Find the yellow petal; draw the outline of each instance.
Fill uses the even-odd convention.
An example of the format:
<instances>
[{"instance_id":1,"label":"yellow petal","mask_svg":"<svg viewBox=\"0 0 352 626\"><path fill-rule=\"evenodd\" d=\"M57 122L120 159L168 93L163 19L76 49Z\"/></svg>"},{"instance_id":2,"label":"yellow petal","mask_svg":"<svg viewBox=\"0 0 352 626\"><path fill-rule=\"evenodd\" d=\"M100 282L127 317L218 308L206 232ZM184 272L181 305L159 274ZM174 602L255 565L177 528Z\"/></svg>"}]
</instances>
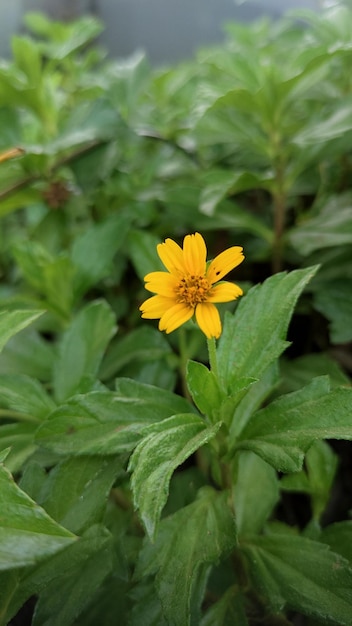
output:
<instances>
[{"instance_id":1,"label":"yellow petal","mask_svg":"<svg viewBox=\"0 0 352 626\"><path fill-rule=\"evenodd\" d=\"M219 313L217 309L214 304L206 302L207 303L201 303L197 305L195 313L197 322L200 328L208 339L213 337L217 338L220 336L222 328Z\"/></svg>"},{"instance_id":2,"label":"yellow petal","mask_svg":"<svg viewBox=\"0 0 352 626\"><path fill-rule=\"evenodd\" d=\"M192 235L188 235L184 238L183 247L184 260L186 268L190 275L199 276L204 276L206 268L206 256L207 252L205 242L203 238L198 232Z\"/></svg>"},{"instance_id":3,"label":"yellow petal","mask_svg":"<svg viewBox=\"0 0 352 626\"><path fill-rule=\"evenodd\" d=\"M183 253L182 249L176 242L169 238L164 241L166 242L157 245L157 251L160 258L162 262L166 268L169 272L174 273L184 272L185 268L183 258Z\"/></svg>"},{"instance_id":4,"label":"yellow petal","mask_svg":"<svg viewBox=\"0 0 352 626\"><path fill-rule=\"evenodd\" d=\"M210 264L207 273L207 277L210 283L215 283L227 274L244 260L243 247L235 246L228 249L216 256L214 260Z\"/></svg>"},{"instance_id":5,"label":"yellow petal","mask_svg":"<svg viewBox=\"0 0 352 626\"><path fill-rule=\"evenodd\" d=\"M212 287L210 294L207 298L207 301L217 303L224 302L228 302L234 300L243 294L242 289L237 285L233 283L227 282L223 282Z\"/></svg>"},{"instance_id":6,"label":"yellow petal","mask_svg":"<svg viewBox=\"0 0 352 626\"><path fill-rule=\"evenodd\" d=\"M149 319L157 319L161 318L164 313L174 305L174 301L169 299L162 296L157 295L149 298L145 301L142 304L139 308L142 313L142 318Z\"/></svg>"},{"instance_id":7,"label":"yellow petal","mask_svg":"<svg viewBox=\"0 0 352 626\"><path fill-rule=\"evenodd\" d=\"M183 303L178 303L173 306L166 311L161 318L159 324L159 329L167 332L165 333L169 333L173 331L189 320L193 315L194 309Z\"/></svg>"},{"instance_id":8,"label":"yellow petal","mask_svg":"<svg viewBox=\"0 0 352 626\"><path fill-rule=\"evenodd\" d=\"M145 288L149 291L165 297L171 298L175 297L175 290L179 282L177 278L173 275L167 272L156 271L158 272L152 272L146 275L145 278L146 283Z\"/></svg>"}]
</instances>

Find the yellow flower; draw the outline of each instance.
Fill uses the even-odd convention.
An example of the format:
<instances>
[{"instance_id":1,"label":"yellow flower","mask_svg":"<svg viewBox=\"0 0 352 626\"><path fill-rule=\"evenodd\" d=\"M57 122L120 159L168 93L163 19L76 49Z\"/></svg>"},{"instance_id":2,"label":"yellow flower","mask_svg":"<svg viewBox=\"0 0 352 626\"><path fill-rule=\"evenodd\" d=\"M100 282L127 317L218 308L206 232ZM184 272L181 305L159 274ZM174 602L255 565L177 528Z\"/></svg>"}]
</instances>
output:
<instances>
[{"instance_id":1,"label":"yellow flower","mask_svg":"<svg viewBox=\"0 0 352 626\"><path fill-rule=\"evenodd\" d=\"M204 238L198 233L184 237L183 248L170 238L157 246L158 255L168 271L158 271L147 274L144 279L146 283L145 288L156 295L149 298L140 306L143 318L152 319L159 319L159 329L168 333L172 332L190 319L195 314L196 321L207 338L218 338L222 331L220 316L214 303L227 302L234 300L243 293L238 285L225 281L218 283L222 278L243 261L242 247L236 246L230 248L221 253L207 265L206 259L207 253Z\"/></svg>"}]
</instances>

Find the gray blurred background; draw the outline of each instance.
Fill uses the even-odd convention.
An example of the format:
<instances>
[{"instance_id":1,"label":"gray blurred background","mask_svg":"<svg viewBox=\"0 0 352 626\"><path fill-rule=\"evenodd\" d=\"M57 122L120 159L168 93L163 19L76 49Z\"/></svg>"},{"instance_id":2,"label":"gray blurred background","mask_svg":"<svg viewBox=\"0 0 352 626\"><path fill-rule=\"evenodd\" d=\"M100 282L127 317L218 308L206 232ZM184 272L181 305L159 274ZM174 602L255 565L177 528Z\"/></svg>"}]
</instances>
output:
<instances>
[{"instance_id":1,"label":"gray blurred background","mask_svg":"<svg viewBox=\"0 0 352 626\"><path fill-rule=\"evenodd\" d=\"M0 0L0 56L10 55L10 40L12 34L23 31L23 14L29 11L41 11L56 19L71 19L87 13L95 15L104 21L105 28L101 41L111 56L118 57L130 56L136 49L144 49L152 63L159 65L191 57L197 48L222 41L224 22L232 20L249 21L264 15L275 18L292 9L306 8L318 11L325 5L334 4L333 0Z\"/></svg>"}]
</instances>

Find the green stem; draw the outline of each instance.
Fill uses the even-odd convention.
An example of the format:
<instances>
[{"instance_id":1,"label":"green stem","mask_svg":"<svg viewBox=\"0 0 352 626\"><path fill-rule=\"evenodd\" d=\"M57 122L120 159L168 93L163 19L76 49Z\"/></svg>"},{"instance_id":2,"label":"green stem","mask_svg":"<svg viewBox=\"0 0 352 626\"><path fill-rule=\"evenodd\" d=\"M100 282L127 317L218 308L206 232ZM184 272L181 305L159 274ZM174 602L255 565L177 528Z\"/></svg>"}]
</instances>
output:
<instances>
[{"instance_id":1,"label":"green stem","mask_svg":"<svg viewBox=\"0 0 352 626\"><path fill-rule=\"evenodd\" d=\"M282 267L283 241L283 238L285 227L286 199L283 193L277 193L274 197L274 242L272 264L272 269L273 273L281 272Z\"/></svg>"},{"instance_id":2,"label":"green stem","mask_svg":"<svg viewBox=\"0 0 352 626\"><path fill-rule=\"evenodd\" d=\"M208 351L210 368L217 379L218 377L218 368L217 363L216 346L216 342L214 337L210 337L212 338L207 338Z\"/></svg>"},{"instance_id":3,"label":"green stem","mask_svg":"<svg viewBox=\"0 0 352 626\"><path fill-rule=\"evenodd\" d=\"M181 380L182 389L184 397L190 400L191 398L188 388L187 384L186 375L186 371L188 358L188 353L186 339L186 334L185 329L181 327L178 334L179 342L179 369Z\"/></svg>"}]
</instances>

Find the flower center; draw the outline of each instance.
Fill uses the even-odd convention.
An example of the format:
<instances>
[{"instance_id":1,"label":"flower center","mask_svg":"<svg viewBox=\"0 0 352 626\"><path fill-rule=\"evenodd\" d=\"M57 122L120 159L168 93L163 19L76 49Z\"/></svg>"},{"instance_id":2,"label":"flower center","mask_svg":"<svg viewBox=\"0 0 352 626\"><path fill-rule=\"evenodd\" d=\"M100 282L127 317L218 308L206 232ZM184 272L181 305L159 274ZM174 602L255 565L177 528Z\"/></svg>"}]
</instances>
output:
<instances>
[{"instance_id":1,"label":"flower center","mask_svg":"<svg viewBox=\"0 0 352 626\"><path fill-rule=\"evenodd\" d=\"M180 281L176 288L177 303L185 303L194 308L198 303L205 302L208 298L211 286L206 278L202 276L198 276L190 275L192 276L183 277Z\"/></svg>"}]
</instances>

